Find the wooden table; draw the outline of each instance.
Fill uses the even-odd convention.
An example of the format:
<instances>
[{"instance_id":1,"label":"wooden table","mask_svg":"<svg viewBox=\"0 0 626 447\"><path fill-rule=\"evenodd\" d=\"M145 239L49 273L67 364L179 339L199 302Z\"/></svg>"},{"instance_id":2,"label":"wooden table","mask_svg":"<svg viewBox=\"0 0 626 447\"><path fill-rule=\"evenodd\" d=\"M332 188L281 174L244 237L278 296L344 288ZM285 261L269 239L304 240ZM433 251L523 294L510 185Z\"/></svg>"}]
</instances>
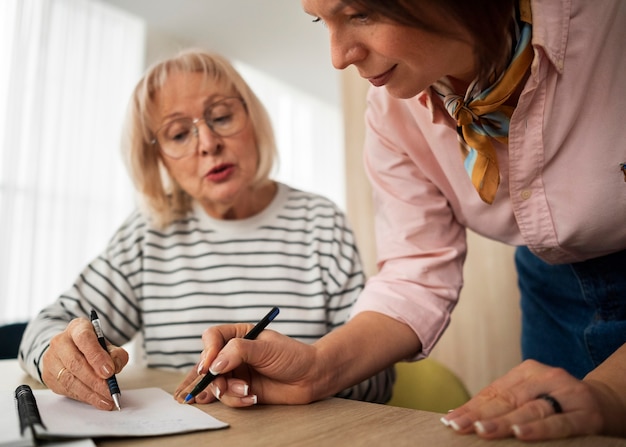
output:
<instances>
[{"instance_id":1,"label":"wooden table","mask_svg":"<svg viewBox=\"0 0 626 447\"><path fill-rule=\"evenodd\" d=\"M626 447L626 439L594 436L528 444L512 439L485 441L474 435L458 435L439 421L440 414L382 405L333 398L308 405L293 406L273 405L259 405L244 409L232 409L218 402L206 405L197 405L200 409L229 424L229 428L217 430L160 437L107 440L97 440L97 445L114 447L131 446L264 446L368 446L488 447L522 446L543 447ZM183 378L181 374L130 366L117 377L122 390L127 389L156 386L172 393ZM43 387L25 374L15 360L1 360L0 365L0 392L13 392L20 383L27 383L34 388Z\"/></svg>"}]
</instances>

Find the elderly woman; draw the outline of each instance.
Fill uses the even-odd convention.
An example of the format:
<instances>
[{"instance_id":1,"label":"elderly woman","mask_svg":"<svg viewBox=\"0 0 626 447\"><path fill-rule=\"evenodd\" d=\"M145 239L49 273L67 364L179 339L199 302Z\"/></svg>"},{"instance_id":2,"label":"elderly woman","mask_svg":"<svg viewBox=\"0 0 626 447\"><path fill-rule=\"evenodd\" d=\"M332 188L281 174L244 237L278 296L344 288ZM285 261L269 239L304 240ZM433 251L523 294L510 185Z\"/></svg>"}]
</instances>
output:
<instances>
[{"instance_id":1,"label":"elderly woman","mask_svg":"<svg viewBox=\"0 0 626 447\"><path fill-rule=\"evenodd\" d=\"M354 238L343 213L328 199L289 187L269 178L276 156L272 127L264 107L232 65L220 56L189 50L151 67L134 90L127 121L126 161L143 206L132 213L115 234L104 251L83 270L72 287L38 315L27 327L18 355L22 368L56 392L109 411L114 405L105 379L122 370L130 356L121 346L139 334L143 339L144 360L148 367L190 371L179 390L181 394L205 367L200 359L203 331L214 324L256 321L275 305L281 309L280 316L272 324L272 329L310 344L345 322L356 298L364 286L364 277ZM389 399L394 372L391 368L337 394L343 397L381 402ZM87 315L95 308L110 344L108 354L99 344ZM236 381L230 391L238 394L242 406L256 402L244 381ZM218 388L210 387L194 399L202 404L220 397Z\"/></svg>"}]
</instances>

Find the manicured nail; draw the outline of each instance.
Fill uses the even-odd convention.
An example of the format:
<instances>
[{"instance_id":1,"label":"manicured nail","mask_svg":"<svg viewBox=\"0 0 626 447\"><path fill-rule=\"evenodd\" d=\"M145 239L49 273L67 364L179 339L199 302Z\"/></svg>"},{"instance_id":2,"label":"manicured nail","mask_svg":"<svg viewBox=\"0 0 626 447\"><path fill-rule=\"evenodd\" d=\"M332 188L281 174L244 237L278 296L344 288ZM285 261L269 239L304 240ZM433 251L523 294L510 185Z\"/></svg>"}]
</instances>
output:
<instances>
[{"instance_id":1,"label":"manicured nail","mask_svg":"<svg viewBox=\"0 0 626 447\"><path fill-rule=\"evenodd\" d=\"M449 421L450 425L455 431L459 431L464 429L468 427L472 424L472 420L469 418L462 416L460 417Z\"/></svg>"},{"instance_id":2,"label":"manicured nail","mask_svg":"<svg viewBox=\"0 0 626 447\"><path fill-rule=\"evenodd\" d=\"M519 425L512 425L511 428L515 436L516 437L518 438L524 435L524 431L522 429Z\"/></svg>"},{"instance_id":3,"label":"manicured nail","mask_svg":"<svg viewBox=\"0 0 626 447\"><path fill-rule=\"evenodd\" d=\"M197 374L200 375L202 374L202 370L204 366L204 361L201 361L198 366L197 370Z\"/></svg>"},{"instance_id":4,"label":"manicured nail","mask_svg":"<svg viewBox=\"0 0 626 447\"><path fill-rule=\"evenodd\" d=\"M221 373L221 372L227 365L227 360L220 356L218 356L214 361L209 368L209 372L214 375Z\"/></svg>"},{"instance_id":5,"label":"manicured nail","mask_svg":"<svg viewBox=\"0 0 626 447\"><path fill-rule=\"evenodd\" d=\"M216 386L212 386L213 393L215 397L216 397L219 401L222 394L221 390Z\"/></svg>"},{"instance_id":6,"label":"manicured nail","mask_svg":"<svg viewBox=\"0 0 626 447\"><path fill-rule=\"evenodd\" d=\"M497 425L493 422L489 421L476 421L474 424L475 430L480 434L488 434L493 432L497 429Z\"/></svg>"},{"instance_id":7,"label":"manicured nail","mask_svg":"<svg viewBox=\"0 0 626 447\"><path fill-rule=\"evenodd\" d=\"M232 389L235 393L239 394L243 397L248 396L249 392L249 386L246 384L237 383L233 385L232 384Z\"/></svg>"},{"instance_id":8,"label":"manicured nail","mask_svg":"<svg viewBox=\"0 0 626 447\"><path fill-rule=\"evenodd\" d=\"M103 373L106 377L109 377L113 375L113 373L107 365L103 365L101 368L101 369Z\"/></svg>"},{"instance_id":9,"label":"manicured nail","mask_svg":"<svg viewBox=\"0 0 626 447\"><path fill-rule=\"evenodd\" d=\"M440 420L446 427L450 427L450 423L445 417L441 417Z\"/></svg>"},{"instance_id":10,"label":"manicured nail","mask_svg":"<svg viewBox=\"0 0 626 447\"><path fill-rule=\"evenodd\" d=\"M257 395L253 395L245 397L244 397L240 400L244 403L249 404L256 405L258 400Z\"/></svg>"}]
</instances>

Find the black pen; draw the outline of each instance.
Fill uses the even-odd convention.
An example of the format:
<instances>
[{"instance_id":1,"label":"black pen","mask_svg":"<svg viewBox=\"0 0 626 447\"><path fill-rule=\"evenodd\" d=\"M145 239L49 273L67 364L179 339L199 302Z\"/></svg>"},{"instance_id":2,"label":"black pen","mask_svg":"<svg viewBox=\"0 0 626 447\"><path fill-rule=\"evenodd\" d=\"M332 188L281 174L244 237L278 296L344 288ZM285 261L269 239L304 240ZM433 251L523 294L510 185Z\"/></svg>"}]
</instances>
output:
<instances>
[{"instance_id":1,"label":"black pen","mask_svg":"<svg viewBox=\"0 0 626 447\"><path fill-rule=\"evenodd\" d=\"M121 393L114 373L112 376L107 379L108 386L112 397L116 407L118 411L121 411L120 400L120 395ZM95 310L91 310L91 322L98 338L98 340L103 349L108 353L106 343L103 332L101 328L98 316Z\"/></svg>"},{"instance_id":2,"label":"black pen","mask_svg":"<svg viewBox=\"0 0 626 447\"><path fill-rule=\"evenodd\" d=\"M252 340L256 338L279 313L279 307L273 307L266 316L253 327L243 338L245 339ZM188 402L206 388L219 374L213 374L209 371L185 398L184 403Z\"/></svg>"}]
</instances>

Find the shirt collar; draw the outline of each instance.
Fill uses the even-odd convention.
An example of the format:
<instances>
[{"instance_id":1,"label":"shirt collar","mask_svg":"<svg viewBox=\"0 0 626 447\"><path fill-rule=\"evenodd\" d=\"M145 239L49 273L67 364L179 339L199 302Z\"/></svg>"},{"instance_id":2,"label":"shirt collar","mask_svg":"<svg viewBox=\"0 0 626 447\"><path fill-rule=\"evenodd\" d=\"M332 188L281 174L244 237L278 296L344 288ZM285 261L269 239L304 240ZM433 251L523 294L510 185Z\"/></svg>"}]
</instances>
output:
<instances>
[{"instance_id":1,"label":"shirt collar","mask_svg":"<svg viewBox=\"0 0 626 447\"><path fill-rule=\"evenodd\" d=\"M542 48L546 56L560 74L563 70L565 54L569 35L569 30L572 8L572 0L532 0L531 2L533 21L533 29L532 42L533 46Z\"/></svg>"}]
</instances>

